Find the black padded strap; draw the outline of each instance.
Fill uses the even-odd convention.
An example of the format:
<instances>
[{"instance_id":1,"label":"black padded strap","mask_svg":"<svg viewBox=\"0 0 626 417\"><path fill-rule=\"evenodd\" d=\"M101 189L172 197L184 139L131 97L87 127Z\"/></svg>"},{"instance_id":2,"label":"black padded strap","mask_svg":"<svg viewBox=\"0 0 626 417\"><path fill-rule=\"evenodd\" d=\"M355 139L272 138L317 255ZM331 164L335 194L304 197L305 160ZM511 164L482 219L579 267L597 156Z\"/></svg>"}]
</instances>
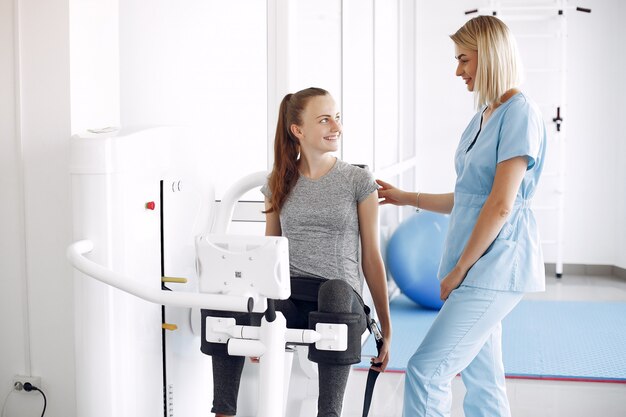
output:
<instances>
[{"instance_id":1,"label":"black padded strap","mask_svg":"<svg viewBox=\"0 0 626 417\"><path fill-rule=\"evenodd\" d=\"M376 381L380 372L370 369L368 373L364 399L363 412L362 417L367 417L369 413L373 392Z\"/></svg>"},{"instance_id":2,"label":"black padded strap","mask_svg":"<svg viewBox=\"0 0 626 417\"><path fill-rule=\"evenodd\" d=\"M318 350L315 344L311 344L309 348L308 358L314 362L333 365L351 365L361 362L361 336L363 332L363 316L359 313L340 313L336 312L330 313L317 311L309 312L309 329L315 329L318 323L334 323L347 325L347 347L345 351Z\"/></svg>"},{"instance_id":3,"label":"black padded strap","mask_svg":"<svg viewBox=\"0 0 626 417\"><path fill-rule=\"evenodd\" d=\"M364 398L363 411L362 417L366 417L368 416L373 394L374 389L376 381L380 373L376 370L370 369L368 373ZM383 343L382 339L380 340L376 340L376 345L378 354L380 355L380 350ZM381 366L383 363L374 363L373 366ZM369 310L369 308L366 309Z\"/></svg>"}]
</instances>

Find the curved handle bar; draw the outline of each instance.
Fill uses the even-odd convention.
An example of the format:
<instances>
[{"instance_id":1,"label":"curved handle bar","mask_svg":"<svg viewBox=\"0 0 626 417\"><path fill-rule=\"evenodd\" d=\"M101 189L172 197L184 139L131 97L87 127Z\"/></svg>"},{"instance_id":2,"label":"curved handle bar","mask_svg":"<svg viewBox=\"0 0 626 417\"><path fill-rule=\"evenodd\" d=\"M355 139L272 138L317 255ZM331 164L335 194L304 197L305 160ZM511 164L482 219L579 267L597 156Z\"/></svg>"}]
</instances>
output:
<instances>
[{"instance_id":1,"label":"curved handle bar","mask_svg":"<svg viewBox=\"0 0 626 417\"><path fill-rule=\"evenodd\" d=\"M230 187L229 187L221 201L215 220L212 233L219 234L226 234L233 215L235 205L242 195L254 188L263 185L267 179L268 172L264 171L260 171L248 175L240 179Z\"/></svg>"},{"instance_id":2,"label":"curved handle bar","mask_svg":"<svg viewBox=\"0 0 626 417\"><path fill-rule=\"evenodd\" d=\"M82 240L73 243L67 248L66 255L71 264L77 269L87 275L109 285L153 303L179 307L194 307L218 310L244 312L251 312L254 304L254 299L250 297L200 293L165 291L150 288L140 284L127 277L114 272L82 256L92 251L95 245L89 240Z\"/></svg>"}]
</instances>

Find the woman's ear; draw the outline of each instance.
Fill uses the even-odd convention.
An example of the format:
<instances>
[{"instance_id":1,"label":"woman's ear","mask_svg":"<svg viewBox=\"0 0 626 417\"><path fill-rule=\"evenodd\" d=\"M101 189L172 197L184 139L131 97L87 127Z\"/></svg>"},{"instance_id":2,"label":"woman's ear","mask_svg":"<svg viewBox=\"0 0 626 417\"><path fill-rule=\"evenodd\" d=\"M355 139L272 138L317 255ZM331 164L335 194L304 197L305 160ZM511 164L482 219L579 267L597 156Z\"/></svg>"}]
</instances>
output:
<instances>
[{"instance_id":1,"label":"woman's ear","mask_svg":"<svg viewBox=\"0 0 626 417\"><path fill-rule=\"evenodd\" d=\"M295 124L293 124L290 126L290 130L292 134L293 135L299 139L302 139L302 132L299 126Z\"/></svg>"}]
</instances>

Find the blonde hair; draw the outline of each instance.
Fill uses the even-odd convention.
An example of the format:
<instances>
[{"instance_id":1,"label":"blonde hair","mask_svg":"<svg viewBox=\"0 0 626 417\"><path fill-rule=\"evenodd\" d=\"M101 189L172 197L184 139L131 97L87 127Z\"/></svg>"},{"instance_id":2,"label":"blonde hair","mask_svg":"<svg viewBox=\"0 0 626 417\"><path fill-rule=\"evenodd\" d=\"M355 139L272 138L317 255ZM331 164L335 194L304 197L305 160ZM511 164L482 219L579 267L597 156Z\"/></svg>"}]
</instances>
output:
<instances>
[{"instance_id":1,"label":"blonde hair","mask_svg":"<svg viewBox=\"0 0 626 417\"><path fill-rule=\"evenodd\" d=\"M475 101L477 108L492 104L500 104L500 99L504 93L512 88L519 86L522 81L522 66L515 39L507 26L499 19L493 16L478 16L468 21L454 34L450 36L454 43L462 48L477 51L478 61L474 90L475 94Z\"/></svg>"}]
</instances>

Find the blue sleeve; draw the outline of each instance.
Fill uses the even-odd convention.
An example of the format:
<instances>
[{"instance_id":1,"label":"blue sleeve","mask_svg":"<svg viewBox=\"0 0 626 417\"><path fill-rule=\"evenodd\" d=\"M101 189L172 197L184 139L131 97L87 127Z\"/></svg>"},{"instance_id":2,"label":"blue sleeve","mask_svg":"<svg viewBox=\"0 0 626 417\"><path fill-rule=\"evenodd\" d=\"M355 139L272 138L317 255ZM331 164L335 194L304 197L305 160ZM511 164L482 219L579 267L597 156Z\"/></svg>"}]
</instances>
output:
<instances>
[{"instance_id":1,"label":"blue sleeve","mask_svg":"<svg viewBox=\"0 0 626 417\"><path fill-rule=\"evenodd\" d=\"M503 118L498 144L497 155L497 163L521 156L526 156L528 161L527 170L532 169L535 165L537 159L541 148L541 144L544 139L545 129L542 117L538 110L526 100L520 100L511 104Z\"/></svg>"}]
</instances>

